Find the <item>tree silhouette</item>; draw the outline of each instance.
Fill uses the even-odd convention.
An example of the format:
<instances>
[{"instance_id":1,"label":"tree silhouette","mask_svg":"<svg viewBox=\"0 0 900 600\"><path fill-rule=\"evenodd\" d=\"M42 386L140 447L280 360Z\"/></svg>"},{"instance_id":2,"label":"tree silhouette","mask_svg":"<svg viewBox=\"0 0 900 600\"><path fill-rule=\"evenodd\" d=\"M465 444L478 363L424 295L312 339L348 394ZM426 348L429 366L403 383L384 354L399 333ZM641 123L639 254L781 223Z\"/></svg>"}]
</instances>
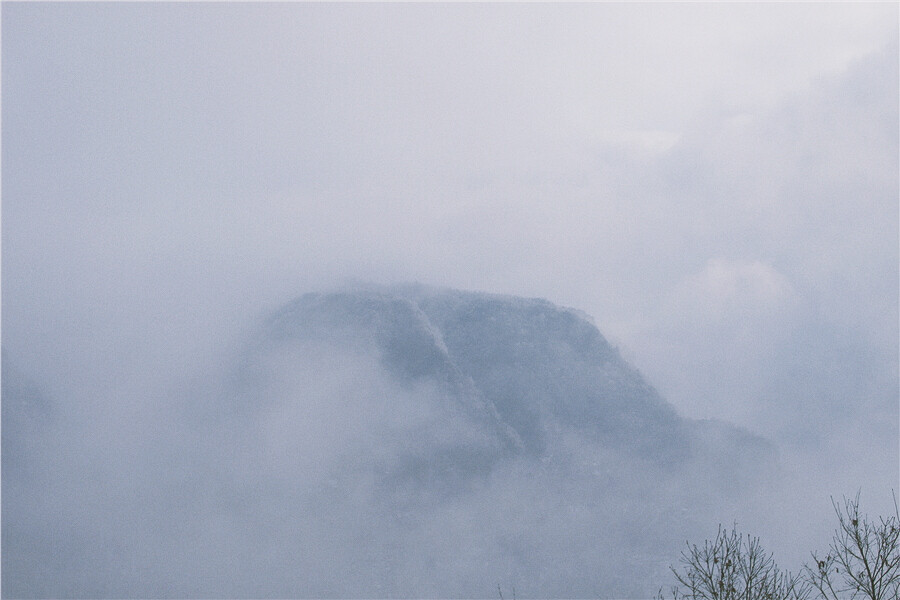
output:
<instances>
[{"instance_id":1,"label":"tree silhouette","mask_svg":"<svg viewBox=\"0 0 900 600\"><path fill-rule=\"evenodd\" d=\"M727 532L720 524L716 537L712 540L707 540L702 547L690 544L681 554L681 569L671 568L679 585L671 589L672 600L805 600L809 597L811 589L807 582L801 577L779 569L772 554L764 552L758 539L743 535L734 528ZM661 590L656 599L665 600Z\"/></svg>"},{"instance_id":2,"label":"tree silhouette","mask_svg":"<svg viewBox=\"0 0 900 600\"><path fill-rule=\"evenodd\" d=\"M828 552L823 558L812 553L813 565L805 565L805 573L811 583L825 600L853 599L860 597L872 600L897 600L900 596L900 517L898 513L896 495L894 499L895 514L888 518L880 517L877 523L859 511L859 492L854 499L844 498L841 506L832 497L832 503L839 523Z\"/></svg>"}]
</instances>

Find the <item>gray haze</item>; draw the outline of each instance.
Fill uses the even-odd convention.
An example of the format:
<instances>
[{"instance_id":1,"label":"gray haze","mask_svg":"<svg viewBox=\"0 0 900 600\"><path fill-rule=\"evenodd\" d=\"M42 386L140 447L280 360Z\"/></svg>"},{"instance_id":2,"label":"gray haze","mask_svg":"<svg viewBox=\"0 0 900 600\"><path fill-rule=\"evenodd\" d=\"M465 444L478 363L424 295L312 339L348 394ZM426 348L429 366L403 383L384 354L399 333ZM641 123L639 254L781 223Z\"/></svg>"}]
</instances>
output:
<instances>
[{"instance_id":1,"label":"gray haze","mask_svg":"<svg viewBox=\"0 0 900 600\"><path fill-rule=\"evenodd\" d=\"M75 532L37 578L60 582L55 595L255 595L289 591L244 587L220 574L258 566L257 573L286 572L281 556L250 556L262 543L283 504L242 528L217 520L221 511L182 453L208 466L241 442L229 428L204 433L200 450L189 444L203 413L184 408L206 402L216 414L235 362L265 317L303 293L345 286L349 281L408 282L542 298L587 312L622 354L684 417L727 420L774 442L787 486L768 496L711 508L675 534L703 538L722 520L746 525L793 567L828 541L831 496L863 491L863 505L884 513L898 484L898 146L898 7L890 4L657 5L157 4L2 4L2 368L31 407L24 418L44 440L33 453L43 470L16 463L15 474L32 487L4 488L3 539L24 530L37 556L68 527ZM335 506L320 498L323 517L303 520L313 537L336 521L347 536L305 563L340 561L362 527L345 521L357 513L371 516L386 554L397 553L407 580L387 589L367 589L364 576L342 588L324 576L311 595L492 595L498 579L527 595L518 579L554 595L588 595L590 561L573 566L550 552L513 559L512 551L491 558L503 573L460 584L471 565L428 562L435 554L416 550L471 545L474 533L449 526L475 511L484 524L501 522L505 539L534 538L591 549L591 530L628 507L609 503L597 515L564 518L567 499L590 498L595 491L572 480L531 482L513 463L463 503L445 505L411 540L389 533L390 515L360 512L367 489ZM324 424L341 417L321 404L342 380L349 390L378 389L401 405L419 406L360 355L308 393ZM210 546L222 549L174 590L153 589L145 564L170 572ZM301 440L306 453L339 454L350 443L327 426ZM595 593L637 595L655 592L660 582L615 582ZM536 506L559 507L541 531L524 531ZM299 465L294 486L321 480L320 464ZM167 542L183 522L193 522L196 545ZM398 426L370 404L371 435ZM620 555L597 552L598 573L612 573ZM508 495L517 495L519 512L489 514ZM333 373L314 359L303 362L310 374ZM170 531L146 529L171 514ZM148 557L126 551L145 538ZM180 493L146 495L147 486ZM33 566L26 548L16 558ZM128 569L114 557L132 556Z\"/></svg>"}]
</instances>

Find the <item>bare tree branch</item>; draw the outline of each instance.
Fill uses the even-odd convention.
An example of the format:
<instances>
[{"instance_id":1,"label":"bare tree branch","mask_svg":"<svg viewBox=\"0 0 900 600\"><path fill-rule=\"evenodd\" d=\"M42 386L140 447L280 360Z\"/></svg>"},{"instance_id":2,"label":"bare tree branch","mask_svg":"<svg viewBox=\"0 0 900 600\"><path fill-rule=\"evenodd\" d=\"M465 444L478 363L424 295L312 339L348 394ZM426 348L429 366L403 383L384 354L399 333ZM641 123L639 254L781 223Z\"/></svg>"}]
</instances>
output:
<instances>
[{"instance_id":1,"label":"bare tree branch","mask_svg":"<svg viewBox=\"0 0 900 600\"><path fill-rule=\"evenodd\" d=\"M681 554L681 570L671 567L678 585L671 589L672 600L805 600L809 597L811 588L802 578L779 569L772 555L764 551L758 538L743 535L733 528L728 532L720 526L714 539L705 541L703 546L688 544ZM665 600L661 590L657 600Z\"/></svg>"},{"instance_id":2,"label":"bare tree branch","mask_svg":"<svg viewBox=\"0 0 900 600\"><path fill-rule=\"evenodd\" d=\"M888 518L880 517L877 523L859 511L859 492L853 499L845 498L840 505L832 497L832 502L838 521L838 527L834 534L828 553L822 558L813 553L813 565L807 564L804 569L807 578L815 589L827 600L853 600L859 597L875 600L897 600L900 595L900 514L898 514L896 496L894 496L895 514Z\"/></svg>"}]
</instances>

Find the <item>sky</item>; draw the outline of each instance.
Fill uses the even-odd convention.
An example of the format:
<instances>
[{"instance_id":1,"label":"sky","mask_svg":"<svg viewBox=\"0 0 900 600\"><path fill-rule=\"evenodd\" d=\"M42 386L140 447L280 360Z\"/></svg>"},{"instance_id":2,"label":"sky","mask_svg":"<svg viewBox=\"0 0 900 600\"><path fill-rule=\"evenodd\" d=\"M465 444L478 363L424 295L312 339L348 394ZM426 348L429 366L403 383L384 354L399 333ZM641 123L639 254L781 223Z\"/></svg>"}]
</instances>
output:
<instances>
[{"instance_id":1,"label":"sky","mask_svg":"<svg viewBox=\"0 0 900 600\"><path fill-rule=\"evenodd\" d=\"M2 339L4 351L51 396L128 414L164 390L213 366L258 316L303 293L353 281L408 282L545 298L590 313L600 329L683 415L731 421L777 441L805 477L818 508L828 513L827 497L865 488L874 507L886 507L898 486L898 147L898 7L892 3L638 4L309 4L4 3L2 9Z\"/></svg>"}]
</instances>

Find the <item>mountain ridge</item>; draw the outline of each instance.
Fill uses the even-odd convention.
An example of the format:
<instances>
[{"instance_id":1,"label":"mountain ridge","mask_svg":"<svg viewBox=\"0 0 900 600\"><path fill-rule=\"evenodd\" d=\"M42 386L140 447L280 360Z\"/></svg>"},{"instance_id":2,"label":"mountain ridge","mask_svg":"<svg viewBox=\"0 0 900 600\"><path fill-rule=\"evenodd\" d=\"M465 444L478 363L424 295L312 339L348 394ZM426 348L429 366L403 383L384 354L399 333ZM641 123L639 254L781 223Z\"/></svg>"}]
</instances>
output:
<instances>
[{"instance_id":1,"label":"mountain ridge","mask_svg":"<svg viewBox=\"0 0 900 600\"><path fill-rule=\"evenodd\" d=\"M760 447L769 445L763 438L729 424L683 418L607 340L585 313L540 299L438 288L415 283L381 287L372 284L305 294L275 311L264 321L261 337L270 346L305 340L330 343L376 353L382 365L401 382L436 381L497 431L506 432L505 447L518 447L535 458L544 453L554 424L573 428L604 444L626 447L637 456L662 464L682 463L692 455L691 439L697 429L724 428Z\"/></svg>"}]
</instances>

